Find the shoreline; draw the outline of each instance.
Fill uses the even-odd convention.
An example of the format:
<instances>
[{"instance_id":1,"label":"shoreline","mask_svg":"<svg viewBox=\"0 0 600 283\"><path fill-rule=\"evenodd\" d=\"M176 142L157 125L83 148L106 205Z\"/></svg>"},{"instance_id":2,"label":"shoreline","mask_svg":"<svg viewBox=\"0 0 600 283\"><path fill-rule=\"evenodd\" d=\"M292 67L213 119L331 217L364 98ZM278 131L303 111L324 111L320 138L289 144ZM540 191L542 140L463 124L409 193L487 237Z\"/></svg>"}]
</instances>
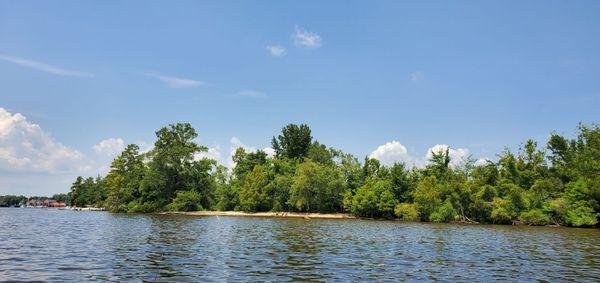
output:
<instances>
[{"instance_id":1,"label":"shoreline","mask_svg":"<svg viewBox=\"0 0 600 283\"><path fill-rule=\"evenodd\" d=\"M177 215L200 216L222 216L245 217L269 217L292 218L317 219L358 219L358 217L353 216L349 214L339 213L311 213L289 212L252 212L230 211L192 211L188 212L162 212L156 213L162 215Z\"/></svg>"}]
</instances>

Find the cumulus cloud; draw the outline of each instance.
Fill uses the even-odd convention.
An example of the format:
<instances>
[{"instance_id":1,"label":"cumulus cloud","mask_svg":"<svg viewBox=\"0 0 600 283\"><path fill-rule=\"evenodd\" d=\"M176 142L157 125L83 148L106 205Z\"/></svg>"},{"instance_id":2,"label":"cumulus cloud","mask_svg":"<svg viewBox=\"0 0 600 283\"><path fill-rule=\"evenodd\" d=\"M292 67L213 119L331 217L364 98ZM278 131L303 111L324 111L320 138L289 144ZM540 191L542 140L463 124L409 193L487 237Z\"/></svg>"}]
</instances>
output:
<instances>
[{"instance_id":1,"label":"cumulus cloud","mask_svg":"<svg viewBox=\"0 0 600 283\"><path fill-rule=\"evenodd\" d=\"M182 78L171 76L164 75L153 73L141 73L146 76L157 79L162 82L173 88L185 88L194 87L206 84L205 82L197 80Z\"/></svg>"},{"instance_id":2,"label":"cumulus cloud","mask_svg":"<svg viewBox=\"0 0 600 283\"><path fill-rule=\"evenodd\" d=\"M125 147L125 145L123 139L119 138L111 138L103 140L91 148L97 153L112 157L118 155Z\"/></svg>"},{"instance_id":3,"label":"cumulus cloud","mask_svg":"<svg viewBox=\"0 0 600 283\"><path fill-rule=\"evenodd\" d=\"M480 158L476 160L474 164L477 166L482 166L487 164L489 160L488 158L484 157L482 158Z\"/></svg>"},{"instance_id":4,"label":"cumulus cloud","mask_svg":"<svg viewBox=\"0 0 600 283\"><path fill-rule=\"evenodd\" d=\"M305 47L310 48L317 48L321 46L322 44L322 38L317 34L316 33L305 30L298 26L296 26L295 31L293 35L294 42L296 45Z\"/></svg>"},{"instance_id":5,"label":"cumulus cloud","mask_svg":"<svg viewBox=\"0 0 600 283\"><path fill-rule=\"evenodd\" d=\"M216 147L209 147L207 151L203 152L197 153L195 157L196 161L204 158L211 159L218 161L220 164L222 161L222 157L221 150L220 146L217 145Z\"/></svg>"},{"instance_id":6,"label":"cumulus cloud","mask_svg":"<svg viewBox=\"0 0 600 283\"><path fill-rule=\"evenodd\" d=\"M271 158L275 156L275 151L274 149L270 147L267 147L262 150L267 154L267 156Z\"/></svg>"},{"instance_id":7,"label":"cumulus cloud","mask_svg":"<svg viewBox=\"0 0 600 283\"><path fill-rule=\"evenodd\" d=\"M232 170L236 165L232 158L238 148L244 148L247 153L251 152L255 152L258 150L256 147L247 145L243 143L240 139L236 137L232 137L229 142L228 150L224 150L218 145L213 147L209 147L207 152L203 152L198 154L195 158L208 158L216 160L219 164L224 166ZM262 149L269 157L273 157L275 153L274 149L267 147Z\"/></svg>"},{"instance_id":8,"label":"cumulus cloud","mask_svg":"<svg viewBox=\"0 0 600 283\"><path fill-rule=\"evenodd\" d=\"M445 144L438 144L428 149L427 153L425 158L427 162L431 159L434 153L444 152L448 149L450 160L450 167L457 167L465 164L470 156L469 150L464 148L454 149Z\"/></svg>"},{"instance_id":9,"label":"cumulus cloud","mask_svg":"<svg viewBox=\"0 0 600 283\"><path fill-rule=\"evenodd\" d=\"M420 71L415 71L409 75L410 80L415 83L422 81L425 79L425 75Z\"/></svg>"},{"instance_id":10,"label":"cumulus cloud","mask_svg":"<svg viewBox=\"0 0 600 283\"><path fill-rule=\"evenodd\" d=\"M449 146L444 144L439 144L429 148L424 156L413 155L408 152L407 148L398 141L392 141L377 147L369 156L371 158L378 159L382 164L390 166L394 163L404 163L410 166L423 167L428 164L433 155L432 152L438 153L436 152L445 151ZM466 164L465 163L470 156L469 150L464 148L452 149L454 148L449 148L449 154L451 161L449 166L456 167Z\"/></svg>"},{"instance_id":11,"label":"cumulus cloud","mask_svg":"<svg viewBox=\"0 0 600 283\"><path fill-rule=\"evenodd\" d=\"M284 47L280 45L269 45L268 47L267 45L267 50L270 54L271 55L275 57L281 57L286 55L286 51Z\"/></svg>"},{"instance_id":12,"label":"cumulus cloud","mask_svg":"<svg viewBox=\"0 0 600 283\"><path fill-rule=\"evenodd\" d=\"M0 60L1 60L40 71L52 74L61 76L84 77L91 77L94 75L86 72L64 69L59 67L36 61L28 59L0 54Z\"/></svg>"},{"instance_id":13,"label":"cumulus cloud","mask_svg":"<svg viewBox=\"0 0 600 283\"><path fill-rule=\"evenodd\" d=\"M387 165L391 165L396 162L405 163L409 164L409 163L413 162L412 158L408 154L407 148L398 141L391 141L380 146L371 153L369 157L379 160L382 164Z\"/></svg>"},{"instance_id":14,"label":"cumulus cloud","mask_svg":"<svg viewBox=\"0 0 600 283\"><path fill-rule=\"evenodd\" d=\"M76 150L69 148L54 140L51 135L43 131L39 125L30 122L20 113L12 114L0 106L0 171L11 172L57 172L82 171L90 169L86 162L83 154Z\"/></svg>"}]
</instances>

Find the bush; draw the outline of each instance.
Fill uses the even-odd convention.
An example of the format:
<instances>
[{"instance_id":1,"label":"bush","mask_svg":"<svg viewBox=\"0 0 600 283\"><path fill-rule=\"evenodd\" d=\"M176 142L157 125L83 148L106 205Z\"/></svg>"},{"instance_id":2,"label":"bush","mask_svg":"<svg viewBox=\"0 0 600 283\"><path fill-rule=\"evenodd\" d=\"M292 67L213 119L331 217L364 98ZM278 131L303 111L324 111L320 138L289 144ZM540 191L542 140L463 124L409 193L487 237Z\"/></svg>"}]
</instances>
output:
<instances>
[{"instance_id":1,"label":"bush","mask_svg":"<svg viewBox=\"0 0 600 283\"><path fill-rule=\"evenodd\" d=\"M370 185L364 185L358 189L352 199L351 210L352 214L359 216L371 217L375 217L378 211L377 206L378 199L375 191L371 189Z\"/></svg>"},{"instance_id":2,"label":"bush","mask_svg":"<svg viewBox=\"0 0 600 283\"><path fill-rule=\"evenodd\" d=\"M585 201L579 201L572 206L574 207L569 208L566 213L566 223L572 226L577 226L575 227L584 226L592 226L597 224L597 216L592 207L586 205Z\"/></svg>"},{"instance_id":3,"label":"bush","mask_svg":"<svg viewBox=\"0 0 600 283\"><path fill-rule=\"evenodd\" d=\"M476 221L483 222L491 222L491 215L493 208L493 207L492 203L481 199L476 199L470 203L469 206L469 215L471 215Z\"/></svg>"},{"instance_id":4,"label":"bush","mask_svg":"<svg viewBox=\"0 0 600 283\"><path fill-rule=\"evenodd\" d=\"M434 212L430 215L430 221L435 222L448 222L454 220L457 214L450 201L446 200L442 206L441 206Z\"/></svg>"},{"instance_id":5,"label":"bush","mask_svg":"<svg viewBox=\"0 0 600 283\"><path fill-rule=\"evenodd\" d=\"M167 209L173 211L197 211L202 209L200 202L201 196L198 192L190 190L191 191L177 191L175 199L168 205L167 204Z\"/></svg>"},{"instance_id":6,"label":"bush","mask_svg":"<svg viewBox=\"0 0 600 283\"><path fill-rule=\"evenodd\" d=\"M416 205L408 203L401 203L397 205L396 206L394 212L397 217L404 221L418 221L419 219L418 209L417 209Z\"/></svg>"},{"instance_id":7,"label":"bush","mask_svg":"<svg viewBox=\"0 0 600 283\"><path fill-rule=\"evenodd\" d=\"M141 203L140 200L136 200L127 204L126 211L129 213L146 213L159 211L163 209L164 205L162 202L149 202Z\"/></svg>"},{"instance_id":8,"label":"bush","mask_svg":"<svg viewBox=\"0 0 600 283\"><path fill-rule=\"evenodd\" d=\"M553 219L556 221L563 223L565 222L566 212L568 207L568 203L563 197L551 200L550 200L545 203L544 208L547 211L551 214Z\"/></svg>"},{"instance_id":9,"label":"bush","mask_svg":"<svg viewBox=\"0 0 600 283\"><path fill-rule=\"evenodd\" d=\"M550 217L541 210L539 209L535 209L528 211L524 212L519 216L519 220L528 225L541 226L548 225L550 222Z\"/></svg>"},{"instance_id":10,"label":"bush","mask_svg":"<svg viewBox=\"0 0 600 283\"><path fill-rule=\"evenodd\" d=\"M394 196L391 190L391 183L384 181L370 181L356 190L356 194L352 197L350 208L351 213L358 216L371 217L389 217L393 216L395 206L397 201L394 198ZM343 196L347 198L347 195Z\"/></svg>"}]
</instances>

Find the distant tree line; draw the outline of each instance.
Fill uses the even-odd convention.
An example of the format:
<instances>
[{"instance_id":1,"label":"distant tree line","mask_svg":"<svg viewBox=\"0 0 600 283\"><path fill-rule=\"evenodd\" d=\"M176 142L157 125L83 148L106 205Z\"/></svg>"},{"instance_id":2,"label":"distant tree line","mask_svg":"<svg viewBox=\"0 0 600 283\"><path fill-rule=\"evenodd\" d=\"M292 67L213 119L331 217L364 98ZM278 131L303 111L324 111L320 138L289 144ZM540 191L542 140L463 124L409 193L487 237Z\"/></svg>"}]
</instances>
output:
<instances>
[{"instance_id":1,"label":"distant tree line","mask_svg":"<svg viewBox=\"0 0 600 283\"><path fill-rule=\"evenodd\" d=\"M31 199L38 199L42 201L44 200L51 199L56 200L54 201L65 203L66 205L70 205L70 200L68 194L56 194L51 197L39 196L26 197L22 195L16 196L18 195L6 195L0 196L0 207L8 207L24 205Z\"/></svg>"},{"instance_id":2,"label":"distant tree line","mask_svg":"<svg viewBox=\"0 0 600 283\"><path fill-rule=\"evenodd\" d=\"M26 203L28 199L27 197L20 195L21 196L13 195L3 195L1 196L0 197L0 207L6 207L19 206Z\"/></svg>"},{"instance_id":3,"label":"distant tree line","mask_svg":"<svg viewBox=\"0 0 600 283\"><path fill-rule=\"evenodd\" d=\"M590 126L580 125L574 140L552 133L546 146L541 149L534 140L527 140L516 153L507 149L498 156L498 161L478 165L470 158L458 166L452 167L448 148L432 153L428 164L423 168L408 167L403 162L384 167L377 159L366 158L361 162L350 154L326 146L313 139L310 128L306 125L287 124L271 142L276 156L270 157L262 150L249 152L239 147L233 156L235 167L230 170L210 159L197 157L208 149L193 142L198 134L189 123L170 124L156 132L157 139L152 150L143 154L137 145L131 144L112 162L110 171L105 177L91 178L78 177L68 194L75 206L102 206L114 212L134 212L216 210L322 212L344 212L363 217L394 218L410 221L448 222L453 221L506 224L596 226L600 212L600 128L596 125Z\"/></svg>"}]
</instances>

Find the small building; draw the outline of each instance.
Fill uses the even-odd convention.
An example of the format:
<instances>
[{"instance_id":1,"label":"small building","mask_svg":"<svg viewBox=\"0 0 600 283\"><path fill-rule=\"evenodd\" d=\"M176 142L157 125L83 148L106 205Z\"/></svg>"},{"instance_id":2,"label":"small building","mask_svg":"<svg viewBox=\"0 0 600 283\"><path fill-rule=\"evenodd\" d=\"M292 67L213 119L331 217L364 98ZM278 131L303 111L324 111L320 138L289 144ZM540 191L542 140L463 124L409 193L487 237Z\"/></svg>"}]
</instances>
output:
<instances>
[{"instance_id":1,"label":"small building","mask_svg":"<svg viewBox=\"0 0 600 283\"><path fill-rule=\"evenodd\" d=\"M56 207L54 208L66 207L66 204L61 202L50 202L48 205L48 207Z\"/></svg>"}]
</instances>

